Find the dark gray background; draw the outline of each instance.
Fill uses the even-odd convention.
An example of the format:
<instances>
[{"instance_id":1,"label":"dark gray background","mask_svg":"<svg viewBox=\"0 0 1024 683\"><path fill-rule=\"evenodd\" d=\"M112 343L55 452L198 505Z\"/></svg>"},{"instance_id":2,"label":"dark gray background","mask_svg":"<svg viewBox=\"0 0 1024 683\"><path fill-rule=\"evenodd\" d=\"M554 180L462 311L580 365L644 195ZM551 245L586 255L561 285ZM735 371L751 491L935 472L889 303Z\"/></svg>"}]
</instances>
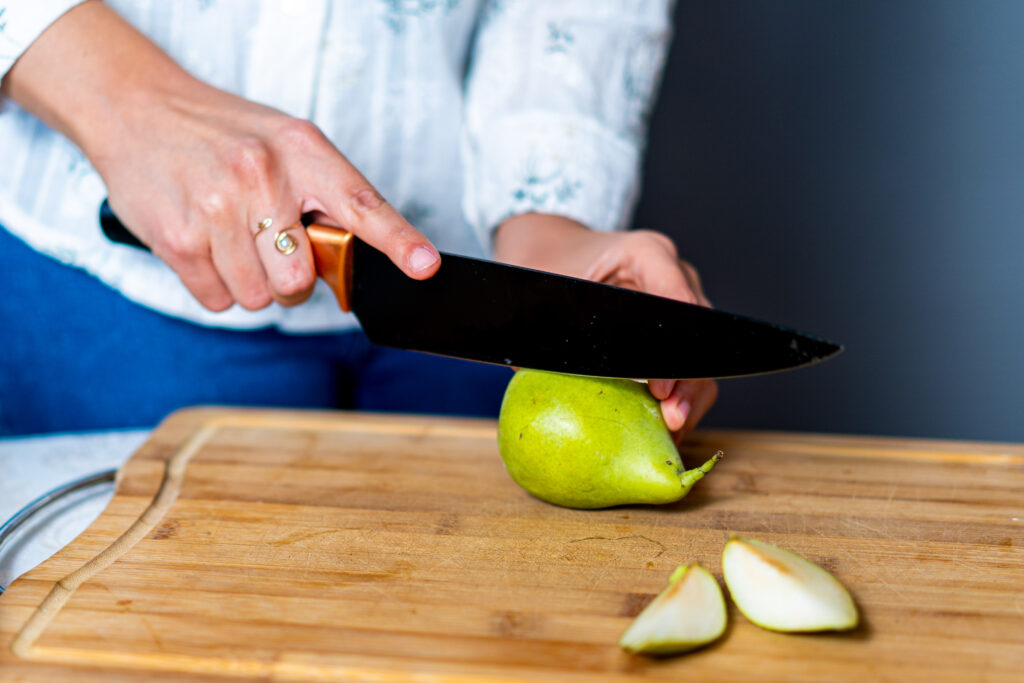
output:
<instances>
[{"instance_id":1,"label":"dark gray background","mask_svg":"<svg viewBox=\"0 0 1024 683\"><path fill-rule=\"evenodd\" d=\"M700 269L708 295L717 307L786 324L842 342L847 352L823 365L785 374L721 382L721 397L704 424L714 426L1024 441L1024 66L1024 3L1019 0L769 0L761 1L681 0L676 13L677 32L651 128L643 194L634 223L671 233L684 256Z\"/></svg>"}]
</instances>

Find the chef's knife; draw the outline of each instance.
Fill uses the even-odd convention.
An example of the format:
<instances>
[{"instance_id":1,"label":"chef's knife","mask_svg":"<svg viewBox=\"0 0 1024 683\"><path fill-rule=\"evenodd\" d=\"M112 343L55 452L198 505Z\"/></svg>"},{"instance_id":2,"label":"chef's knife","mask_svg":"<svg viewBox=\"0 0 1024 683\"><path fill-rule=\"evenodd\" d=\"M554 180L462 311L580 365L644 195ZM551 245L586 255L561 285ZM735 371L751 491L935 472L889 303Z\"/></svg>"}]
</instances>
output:
<instances>
[{"instance_id":1,"label":"chef's knife","mask_svg":"<svg viewBox=\"0 0 1024 683\"><path fill-rule=\"evenodd\" d=\"M344 230L315 224L306 227L313 248L317 271L334 292L342 309L354 313L371 342L376 344L510 366L594 376L653 379L722 378L777 372L819 362L843 350L832 342L769 323L609 285L442 252L442 267L430 279L419 281L407 277L385 255ZM117 219L105 202L100 217L105 234L114 241L145 248Z\"/></svg>"}]
</instances>

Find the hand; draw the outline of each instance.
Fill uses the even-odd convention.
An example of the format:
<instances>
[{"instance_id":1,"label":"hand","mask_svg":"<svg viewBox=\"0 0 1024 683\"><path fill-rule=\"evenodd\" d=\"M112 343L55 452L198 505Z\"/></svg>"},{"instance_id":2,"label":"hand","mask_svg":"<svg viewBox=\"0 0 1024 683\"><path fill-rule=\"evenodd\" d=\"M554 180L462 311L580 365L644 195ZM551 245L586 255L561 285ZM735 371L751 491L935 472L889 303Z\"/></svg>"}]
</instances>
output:
<instances>
[{"instance_id":1,"label":"hand","mask_svg":"<svg viewBox=\"0 0 1024 683\"><path fill-rule=\"evenodd\" d=\"M277 231L298 225L302 214L315 211L318 222L344 227L386 254L408 275L419 280L431 276L439 267L439 255L427 239L412 227L331 144L315 126L211 88L202 88L198 96L154 101L148 110L126 116L122 136L104 145L94 162L107 184L111 208L133 232L178 274L184 284L205 307L221 311L236 302L248 309L259 309L274 301L288 306L300 303L309 297L316 279L310 243L300 225L288 233L299 245L294 253L283 255L273 245ZM253 236L264 218L270 218L273 225Z\"/></svg>"},{"instance_id":2,"label":"hand","mask_svg":"<svg viewBox=\"0 0 1024 683\"><path fill-rule=\"evenodd\" d=\"M320 222L344 227L387 255L409 276L420 280L434 275L440 264L439 252L388 203L314 125L213 88L193 78L101 2L87 2L67 12L33 43L3 80L4 92L72 139L83 150L107 184L111 208L134 234L171 267L201 304L217 312L237 303L248 309L259 309L275 301L288 306L303 302L311 294L315 278L311 246L299 223L302 214L313 211ZM294 226L288 233L298 248L287 256L274 248L275 233ZM265 218L273 221L268 230L257 228Z\"/></svg>"},{"instance_id":3,"label":"hand","mask_svg":"<svg viewBox=\"0 0 1024 683\"><path fill-rule=\"evenodd\" d=\"M499 227L495 240L495 254L500 260L524 266L602 282L709 307L696 270L688 263L679 259L675 246L667 236L651 230L607 233L595 232L568 218L538 214L525 214L508 219ZM661 403L662 416L677 442L694 429L716 400L718 391L717 383L712 380L651 380L649 390Z\"/></svg>"}]
</instances>

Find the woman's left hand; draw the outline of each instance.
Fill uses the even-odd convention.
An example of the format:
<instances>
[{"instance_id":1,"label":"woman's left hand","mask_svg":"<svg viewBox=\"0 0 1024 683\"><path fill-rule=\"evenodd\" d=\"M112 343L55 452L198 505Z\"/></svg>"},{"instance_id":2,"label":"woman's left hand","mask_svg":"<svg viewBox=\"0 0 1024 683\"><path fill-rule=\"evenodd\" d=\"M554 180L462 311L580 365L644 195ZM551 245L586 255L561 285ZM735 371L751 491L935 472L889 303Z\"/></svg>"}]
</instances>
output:
<instances>
[{"instance_id":1,"label":"woman's left hand","mask_svg":"<svg viewBox=\"0 0 1024 683\"><path fill-rule=\"evenodd\" d=\"M507 219L498 229L495 240L495 256L502 261L536 269L584 278L704 306L711 306L703 292L697 272L693 266L679 258L674 243L664 234L647 230L607 233L594 231L568 218L544 214L524 214ZM665 421L677 442L694 429L716 400L718 391L714 380L651 380L648 385L652 395L659 400Z\"/></svg>"}]
</instances>

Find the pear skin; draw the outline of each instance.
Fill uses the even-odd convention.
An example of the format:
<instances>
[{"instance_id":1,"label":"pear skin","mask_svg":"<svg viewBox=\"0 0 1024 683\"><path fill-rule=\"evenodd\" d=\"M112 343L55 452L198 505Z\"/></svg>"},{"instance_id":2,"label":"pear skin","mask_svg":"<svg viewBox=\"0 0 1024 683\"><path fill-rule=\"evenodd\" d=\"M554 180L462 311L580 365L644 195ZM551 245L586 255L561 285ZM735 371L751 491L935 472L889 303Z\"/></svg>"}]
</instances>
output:
<instances>
[{"instance_id":1,"label":"pear skin","mask_svg":"<svg viewBox=\"0 0 1024 683\"><path fill-rule=\"evenodd\" d=\"M511 477L523 488L540 499L564 507L590 509L627 504L667 504L681 499L721 459L719 452L700 467L686 471L656 401L643 384L629 380L586 377L523 369L516 372L505 393L499 417L498 440L500 454Z\"/></svg>"}]
</instances>

